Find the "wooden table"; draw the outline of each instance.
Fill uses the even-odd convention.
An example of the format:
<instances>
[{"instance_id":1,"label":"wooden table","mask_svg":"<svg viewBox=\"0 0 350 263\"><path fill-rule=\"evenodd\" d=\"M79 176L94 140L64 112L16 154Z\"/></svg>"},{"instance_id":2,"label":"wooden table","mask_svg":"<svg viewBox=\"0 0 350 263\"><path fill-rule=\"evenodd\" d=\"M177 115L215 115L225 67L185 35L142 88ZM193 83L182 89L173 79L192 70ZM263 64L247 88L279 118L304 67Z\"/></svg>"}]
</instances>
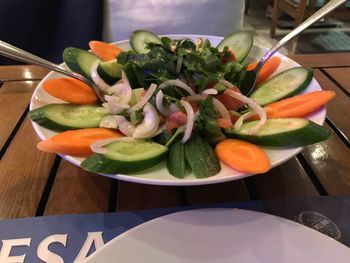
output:
<instances>
[{"instance_id":1,"label":"wooden table","mask_svg":"<svg viewBox=\"0 0 350 263\"><path fill-rule=\"evenodd\" d=\"M44 69L34 66L0 66L0 121L1 125L0 146L0 218L14 218L64 214L123 211L175 206L218 203L249 200L261 200L301 197L346 195L350 194L350 124L350 53L297 55L291 57L304 66L313 67L316 78L324 90L334 90L337 94L336 98L328 105L325 126L333 134L329 140L307 147L296 157L264 174L226 183L205 186L173 187L144 185L114 180L98 175L86 172L55 155L38 151L36 145L39 140L26 116L31 95L37 84L48 73Z\"/></svg>"}]
</instances>

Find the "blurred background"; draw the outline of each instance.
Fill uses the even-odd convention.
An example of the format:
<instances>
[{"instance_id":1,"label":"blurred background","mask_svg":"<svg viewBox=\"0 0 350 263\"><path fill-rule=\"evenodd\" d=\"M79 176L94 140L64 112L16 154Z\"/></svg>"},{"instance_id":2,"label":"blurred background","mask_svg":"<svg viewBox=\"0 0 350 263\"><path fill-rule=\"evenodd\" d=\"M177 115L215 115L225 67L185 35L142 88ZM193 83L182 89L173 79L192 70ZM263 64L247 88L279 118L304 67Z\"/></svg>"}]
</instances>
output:
<instances>
[{"instance_id":1,"label":"blurred background","mask_svg":"<svg viewBox=\"0 0 350 263\"><path fill-rule=\"evenodd\" d=\"M231 32L242 29L254 32L256 43L268 47L277 41L303 20L325 4L328 0L198 0L194 1L186 0L78 0L71 1L66 0L0 0L0 39L57 63L62 61L61 55L64 48L70 46L88 49L88 41L93 39L111 42L126 39L134 29L147 29L159 34L198 34L224 36ZM286 54L301 53L321 53L350 51L350 0L348 3L306 31L295 41L281 51ZM18 62L0 57L0 64L18 64Z\"/></svg>"}]
</instances>

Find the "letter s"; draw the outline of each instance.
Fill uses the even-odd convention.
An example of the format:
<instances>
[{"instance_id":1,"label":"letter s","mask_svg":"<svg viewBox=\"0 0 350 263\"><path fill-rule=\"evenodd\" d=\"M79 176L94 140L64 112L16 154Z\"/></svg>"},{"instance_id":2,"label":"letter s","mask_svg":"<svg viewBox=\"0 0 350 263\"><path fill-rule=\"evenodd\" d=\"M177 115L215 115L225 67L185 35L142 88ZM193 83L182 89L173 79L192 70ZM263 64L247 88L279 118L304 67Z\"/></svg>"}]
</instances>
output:
<instances>
[{"instance_id":1,"label":"letter s","mask_svg":"<svg viewBox=\"0 0 350 263\"><path fill-rule=\"evenodd\" d=\"M55 234L57 235L53 235L49 236L43 240L41 242L38 247L37 252L39 258L43 261L49 263L64 263L64 261L61 257L56 254L51 252L48 248L50 244L55 243L61 243L64 247L66 246L67 238L67 234Z\"/></svg>"}]
</instances>

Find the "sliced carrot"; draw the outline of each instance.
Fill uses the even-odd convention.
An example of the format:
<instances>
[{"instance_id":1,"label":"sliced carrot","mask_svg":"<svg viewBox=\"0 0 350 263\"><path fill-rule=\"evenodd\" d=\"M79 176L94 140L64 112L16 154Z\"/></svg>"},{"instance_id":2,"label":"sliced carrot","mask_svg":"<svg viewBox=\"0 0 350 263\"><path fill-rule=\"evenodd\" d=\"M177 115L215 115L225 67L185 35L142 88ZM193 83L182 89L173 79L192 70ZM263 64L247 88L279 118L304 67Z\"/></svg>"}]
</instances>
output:
<instances>
[{"instance_id":1,"label":"sliced carrot","mask_svg":"<svg viewBox=\"0 0 350 263\"><path fill-rule=\"evenodd\" d=\"M292 97L275 102L264 107L267 113L268 118L276 118L299 117L303 117L317 110L323 106L332 99L333 99L336 94L334 91L313 91L305 94Z\"/></svg>"},{"instance_id":2,"label":"sliced carrot","mask_svg":"<svg viewBox=\"0 0 350 263\"><path fill-rule=\"evenodd\" d=\"M269 159L265 152L258 146L245 141L234 139L226 139L217 144L215 148L215 152L220 161L221 161L232 168L246 173L263 173L269 170L271 166Z\"/></svg>"},{"instance_id":3,"label":"sliced carrot","mask_svg":"<svg viewBox=\"0 0 350 263\"><path fill-rule=\"evenodd\" d=\"M46 92L55 97L70 103L77 104L96 104L97 99L95 94L91 88L84 83L80 81L73 78L58 78L46 80L43 84L43 88Z\"/></svg>"},{"instance_id":4,"label":"sliced carrot","mask_svg":"<svg viewBox=\"0 0 350 263\"><path fill-rule=\"evenodd\" d=\"M96 55L101 59L105 61L112 60L116 58L122 50L120 47L100 41L95 41L95 40L89 42L89 46L92 52Z\"/></svg>"},{"instance_id":5,"label":"sliced carrot","mask_svg":"<svg viewBox=\"0 0 350 263\"><path fill-rule=\"evenodd\" d=\"M265 81L276 71L279 66L281 62L281 58L276 56L274 56L272 57L266 61L259 73L257 77L256 84L257 85L258 85ZM259 62L256 62L252 63L247 66L247 70L249 71L254 69L258 63Z\"/></svg>"},{"instance_id":6,"label":"sliced carrot","mask_svg":"<svg viewBox=\"0 0 350 263\"><path fill-rule=\"evenodd\" d=\"M90 144L98 140L124 136L120 132L104 128L85 128L87 129L71 130L65 131L38 143L37 148L43 151L48 152L75 156L84 157L88 156L92 154L92 152L90 148Z\"/></svg>"}]
</instances>

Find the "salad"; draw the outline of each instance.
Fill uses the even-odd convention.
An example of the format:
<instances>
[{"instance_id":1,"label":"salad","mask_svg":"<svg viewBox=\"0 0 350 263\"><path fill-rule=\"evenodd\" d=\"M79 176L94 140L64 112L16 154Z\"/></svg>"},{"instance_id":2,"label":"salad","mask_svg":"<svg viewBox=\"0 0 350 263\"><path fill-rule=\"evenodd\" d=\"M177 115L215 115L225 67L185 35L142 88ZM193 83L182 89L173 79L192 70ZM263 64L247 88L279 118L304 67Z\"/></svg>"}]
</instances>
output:
<instances>
[{"instance_id":1,"label":"salad","mask_svg":"<svg viewBox=\"0 0 350 263\"><path fill-rule=\"evenodd\" d=\"M31 110L28 115L36 124L59 133L38 143L38 148L48 152L83 157L82 168L95 173L116 174L128 174L146 170L164 161L170 174L179 178L184 178L192 172L198 178L213 176L221 171L221 162L236 170L247 173L264 173L271 168L269 158L260 146L274 147L283 149L306 146L329 138L329 132L319 125L304 117L319 109L334 97L334 91L315 91L310 93L299 95L310 83L313 77L312 70L301 67L295 67L273 75L282 61L278 56L268 59L258 76L257 85L251 94L242 94L239 88L246 72L254 68L256 63L248 64L244 61L253 46L253 38L249 33L240 31L228 35L217 46L213 46L208 39L199 38L197 43L190 39L171 39L167 37L159 37L151 32L137 29L130 37L131 50L123 50L117 46L98 41L90 41L90 51L70 47L64 50L63 57L65 64L72 70L88 78L99 87L103 101L98 101L97 97L90 87L74 79L66 78L47 79L43 84L44 91L66 103L50 104Z\"/></svg>"}]
</instances>

